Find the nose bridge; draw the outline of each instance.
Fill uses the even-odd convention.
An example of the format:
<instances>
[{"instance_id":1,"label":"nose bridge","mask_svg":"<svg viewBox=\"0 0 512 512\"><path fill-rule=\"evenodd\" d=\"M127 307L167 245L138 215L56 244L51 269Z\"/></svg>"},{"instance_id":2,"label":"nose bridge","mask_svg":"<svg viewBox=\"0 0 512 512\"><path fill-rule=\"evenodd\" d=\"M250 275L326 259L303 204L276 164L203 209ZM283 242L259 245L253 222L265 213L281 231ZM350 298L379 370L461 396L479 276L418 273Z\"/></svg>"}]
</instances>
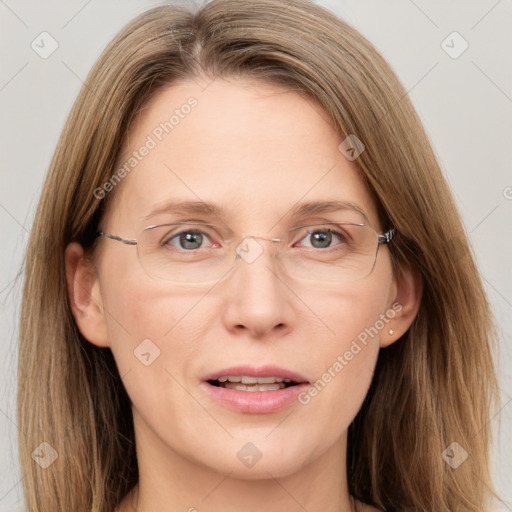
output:
<instances>
[{"instance_id":1,"label":"nose bridge","mask_svg":"<svg viewBox=\"0 0 512 512\"><path fill-rule=\"evenodd\" d=\"M275 293L280 286L279 281L284 278L287 270L281 267L282 263L282 259L279 255L279 251L283 248L283 238L271 238L267 236L256 234L243 236L245 237L234 246L235 266L235 273L239 274L239 277L234 279L241 279L245 286L257 289L267 288L269 286L274 289L273 291L267 290L267 293Z\"/></svg>"},{"instance_id":2,"label":"nose bridge","mask_svg":"<svg viewBox=\"0 0 512 512\"><path fill-rule=\"evenodd\" d=\"M282 239L278 238L272 238L256 234L251 235L247 235L236 245L235 250L237 258L242 259L245 263L250 264L254 263L266 251L270 250L272 255L274 255L275 251L279 249ZM264 241L270 243L265 245Z\"/></svg>"},{"instance_id":3,"label":"nose bridge","mask_svg":"<svg viewBox=\"0 0 512 512\"><path fill-rule=\"evenodd\" d=\"M271 238L254 234L252 235L248 235L249 238L253 238L265 240L273 242L280 242L283 240L279 238Z\"/></svg>"}]
</instances>

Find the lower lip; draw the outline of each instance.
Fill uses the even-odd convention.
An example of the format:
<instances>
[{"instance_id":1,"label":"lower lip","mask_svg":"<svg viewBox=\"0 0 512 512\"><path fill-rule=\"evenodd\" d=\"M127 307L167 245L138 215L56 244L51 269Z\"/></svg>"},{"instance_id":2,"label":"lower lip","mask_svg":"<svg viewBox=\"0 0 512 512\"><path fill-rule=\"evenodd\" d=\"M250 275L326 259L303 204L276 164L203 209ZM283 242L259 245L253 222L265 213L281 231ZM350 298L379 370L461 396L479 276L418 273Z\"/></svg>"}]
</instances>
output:
<instances>
[{"instance_id":1,"label":"lower lip","mask_svg":"<svg viewBox=\"0 0 512 512\"><path fill-rule=\"evenodd\" d=\"M214 386L206 382L202 382L202 387L217 401L230 408L244 413L257 414L269 414L280 410L288 406L298 399L298 395L310 385L306 383L299 384L278 390L268 391L242 391Z\"/></svg>"}]
</instances>

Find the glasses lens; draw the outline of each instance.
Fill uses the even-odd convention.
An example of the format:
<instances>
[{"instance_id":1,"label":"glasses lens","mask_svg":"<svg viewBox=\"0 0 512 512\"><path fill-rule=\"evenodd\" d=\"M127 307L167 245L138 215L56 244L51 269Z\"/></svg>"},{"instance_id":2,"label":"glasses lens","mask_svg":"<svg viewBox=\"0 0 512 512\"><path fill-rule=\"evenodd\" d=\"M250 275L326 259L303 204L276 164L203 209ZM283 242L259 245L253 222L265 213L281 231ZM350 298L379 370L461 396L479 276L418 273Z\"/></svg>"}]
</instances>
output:
<instances>
[{"instance_id":1,"label":"glasses lens","mask_svg":"<svg viewBox=\"0 0 512 512\"><path fill-rule=\"evenodd\" d=\"M222 247L214 242L220 238L213 226L205 224L180 223L155 226L152 226L144 230L138 240L138 253L140 262L147 274L154 278L179 283L207 283L214 282L222 278L233 266L235 257L228 247Z\"/></svg>"},{"instance_id":2,"label":"glasses lens","mask_svg":"<svg viewBox=\"0 0 512 512\"><path fill-rule=\"evenodd\" d=\"M370 226L356 224L331 224L312 225L296 228L293 239L299 242L283 254L284 264L291 276L301 279L323 282L348 283L364 278L372 272L375 263L378 246L378 235Z\"/></svg>"},{"instance_id":3,"label":"glasses lens","mask_svg":"<svg viewBox=\"0 0 512 512\"><path fill-rule=\"evenodd\" d=\"M213 225L186 223L151 226L144 231L138 240L138 253L141 264L148 275L154 278L179 283L199 284L204 283L213 283L227 276L236 264L250 264L257 260L264 251L274 250L263 242L257 242L249 237L234 246L220 241L219 233ZM274 245L277 257L284 272L293 278L322 282L345 283L361 279L370 274L374 267L378 246L378 235L373 229L365 225L351 224L328 223L303 226L290 230L286 238ZM250 243L258 247L249 247Z\"/></svg>"}]
</instances>

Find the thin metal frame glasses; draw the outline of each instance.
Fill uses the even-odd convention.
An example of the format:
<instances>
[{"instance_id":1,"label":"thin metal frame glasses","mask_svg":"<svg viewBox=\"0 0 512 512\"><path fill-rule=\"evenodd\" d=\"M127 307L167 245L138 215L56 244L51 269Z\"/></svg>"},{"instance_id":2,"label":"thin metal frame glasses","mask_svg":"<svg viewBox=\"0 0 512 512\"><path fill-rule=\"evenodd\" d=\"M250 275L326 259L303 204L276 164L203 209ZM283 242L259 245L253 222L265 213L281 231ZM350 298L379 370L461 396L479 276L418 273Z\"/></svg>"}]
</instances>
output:
<instances>
[{"instance_id":1,"label":"thin metal frame glasses","mask_svg":"<svg viewBox=\"0 0 512 512\"><path fill-rule=\"evenodd\" d=\"M243 237L231 236L223 240L218 227L209 223L187 221L147 226L137 239L126 239L99 230L96 235L129 245L137 245L137 256L144 271L152 278L183 284L208 284L224 279L240 260L250 264L257 260L265 250L257 240L266 240L272 242L274 253L284 272L295 279L327 283L350 283L367 277L374 269L379 247L390 243L397 232L392 228L379 235L372 227L365 224L338 222L329 222L301 225L288 230L282 238L269 238L257 235L250 235ZM294 245L308 238L322 246ZM213 242L207 247L190 247L202 242L206 238ZM330 247L322 247L326 241ZM181 247L174 245L176 241ZM331 246L332 241L337 242Z\"/></svg>"}]
</instances>

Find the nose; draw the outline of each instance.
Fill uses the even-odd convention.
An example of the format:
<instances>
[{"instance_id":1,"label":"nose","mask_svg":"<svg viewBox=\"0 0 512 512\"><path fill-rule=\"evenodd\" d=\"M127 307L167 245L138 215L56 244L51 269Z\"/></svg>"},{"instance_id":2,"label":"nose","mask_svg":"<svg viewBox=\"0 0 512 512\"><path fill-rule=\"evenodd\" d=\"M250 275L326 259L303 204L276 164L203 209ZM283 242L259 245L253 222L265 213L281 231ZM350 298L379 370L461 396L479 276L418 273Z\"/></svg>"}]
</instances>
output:
<instances>
[{"instance_id":1,"label":"nose","mask_svg":"<svg viewBox=\"0 0 512 512\"><path fill-rule=\"evenodd\" d=\"M225 303L223 318L226 327L229 331L245 334L250 333L252 337L260 339L266 336L283 335L291 331L294 313L291 302L293 295L280 274L274 254L273 239L266 239L254 236L245 238L237 248L237 259L232 273L225 283Z\"/></svg>"}]
</instances>

